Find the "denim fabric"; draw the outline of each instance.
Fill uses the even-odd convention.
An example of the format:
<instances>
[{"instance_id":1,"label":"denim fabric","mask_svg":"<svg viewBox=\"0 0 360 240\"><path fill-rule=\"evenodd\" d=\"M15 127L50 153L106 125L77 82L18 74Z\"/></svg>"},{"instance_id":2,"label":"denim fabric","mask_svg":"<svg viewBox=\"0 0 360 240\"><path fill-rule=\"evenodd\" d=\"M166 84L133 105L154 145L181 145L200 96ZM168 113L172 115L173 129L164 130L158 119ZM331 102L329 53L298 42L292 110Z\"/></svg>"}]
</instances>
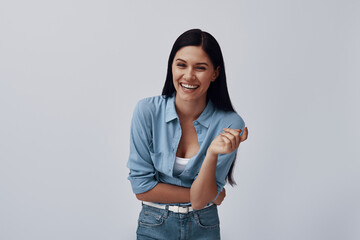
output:
<instances>
[{"instance_id":1,"label":"denim fabric","mask_svg":"<svg viewBox=\"0 0 360 240\"><path fill-rule=\"evenodd\" d=\"M130 171L128 176L134 193L137 194L148 191L156 186L160 182L189 188L197 177L205 157L208 148L214 138L222 132L224 128L244 129L245 124L242 118L236 112L225 112L215 108L210 100L201 114L193 123L197 136L200 147L199 152L190 159L183 172L179 175L173 175L176 154L182 134L180 123L175 106L175 101L176 93L171 97L157 96L143 99L139 101L135 108L132 119L130 133L130 152L127 165ZM219 154L216 169L216 181L219 194L225 184L225 179L234 160L237 149L230 154Z\"/></svg>"},{"instance_id":2,"label":"denim fabric","mask_svg":"<svg viewBox=\"0 0 360 240\"><path fill-rule=\"evenodd\" d=\"M200 210L195 210L186 214L172 212L165 209L159 209L151 206L143 205L139 216L137 232L137 240L151 240L149 239L163 240L216 240L220 239L220 230L218 213L216 204Z\"/></svg>"}]
</instances>

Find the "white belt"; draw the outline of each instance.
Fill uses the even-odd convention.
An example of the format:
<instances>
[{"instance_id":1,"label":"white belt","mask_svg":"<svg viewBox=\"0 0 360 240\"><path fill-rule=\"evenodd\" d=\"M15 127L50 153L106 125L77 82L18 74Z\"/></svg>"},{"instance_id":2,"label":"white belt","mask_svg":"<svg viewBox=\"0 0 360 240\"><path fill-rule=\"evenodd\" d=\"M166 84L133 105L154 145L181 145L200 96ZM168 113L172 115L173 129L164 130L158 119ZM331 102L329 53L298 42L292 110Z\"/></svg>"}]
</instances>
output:
<instances>
[{"instance_id":1,"label":"white belt","mask_svg":"<svg viewBox=\"0 0 360 240\"><path fill-rule=\"evenodd\" d=\"M168 208L168 210L173 212L176 213L183 213L185 214L193 211L194 209L190 206L183 206L169 205ZM142 201L143 204L153 207L161 209L166 209L166 205L157 204L152 202L150 202ZM208 204L205 208L209 207L213 205L213 203Z\"/></svg>"}]
</instances>

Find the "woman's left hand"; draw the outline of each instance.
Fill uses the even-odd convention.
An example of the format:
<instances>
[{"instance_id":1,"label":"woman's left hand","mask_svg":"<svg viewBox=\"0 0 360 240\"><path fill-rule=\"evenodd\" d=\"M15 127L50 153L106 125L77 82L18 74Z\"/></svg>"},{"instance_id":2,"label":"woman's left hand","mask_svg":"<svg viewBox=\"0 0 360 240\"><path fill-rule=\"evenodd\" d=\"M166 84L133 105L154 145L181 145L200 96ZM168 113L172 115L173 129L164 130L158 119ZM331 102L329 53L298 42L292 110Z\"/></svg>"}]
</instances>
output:
<instances>
[{"instance_id":1,"label":"woman's left hand","mask_svg":"<svg viewBox=\"0 0 360 240\"><path fill-rule=\"evenodd\" d=\"M239 137L241 138L240 141L241 142L245 141L248 137L248 130L246 126L244 129L244 133Z\"/></svg>"},{"instance_id":2,"label":"woman's left hand","mask_svg":"<svg viewBox=\"0 0 360 240\"><path fill-rule=\"evenodd\" d=\"M244 141L247 139L248 133L247 127L245 127L244 130L244 134L240 137L241 129L238 129L224 128L224 133L222 132L217 136L215 138L210 145L208 149L209 152L213 154L225 154L233 152L233 151L239 147L240 142Z\"/></svg>"}]
</instances>

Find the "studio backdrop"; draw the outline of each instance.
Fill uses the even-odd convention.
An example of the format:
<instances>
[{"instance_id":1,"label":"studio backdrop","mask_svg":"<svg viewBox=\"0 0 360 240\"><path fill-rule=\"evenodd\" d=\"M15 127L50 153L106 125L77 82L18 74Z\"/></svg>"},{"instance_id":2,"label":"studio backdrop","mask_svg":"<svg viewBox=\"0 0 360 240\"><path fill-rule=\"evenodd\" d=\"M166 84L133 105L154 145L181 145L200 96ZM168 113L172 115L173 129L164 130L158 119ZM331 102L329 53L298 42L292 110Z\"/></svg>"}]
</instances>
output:
<instances>
[{"instance_id":1,"label":"studio backdrop","mask_svg":"<svg viewBox=\"0 0 360 240\"><path fill-rule=\"evenodd\" d=\"M227 196L219 209L222 239L265 240L360 240L360 126L360 31L360 1L344 0L267 1L263 0L219 1L210 0L186 1L95 1L74 0L52 1L1 0L0 8L0 240L99 240L134 239L141 205L131 190L126 164L129 153L130 121L135 104L140 99L161 94L171 47L177 37L188 29L199 28L212 34L218 41L223 50L229 91L235 110L243 117L249 130L249 138L241 144L234 172L237 187L226 186Z\"/></svg>"}]
</instances>

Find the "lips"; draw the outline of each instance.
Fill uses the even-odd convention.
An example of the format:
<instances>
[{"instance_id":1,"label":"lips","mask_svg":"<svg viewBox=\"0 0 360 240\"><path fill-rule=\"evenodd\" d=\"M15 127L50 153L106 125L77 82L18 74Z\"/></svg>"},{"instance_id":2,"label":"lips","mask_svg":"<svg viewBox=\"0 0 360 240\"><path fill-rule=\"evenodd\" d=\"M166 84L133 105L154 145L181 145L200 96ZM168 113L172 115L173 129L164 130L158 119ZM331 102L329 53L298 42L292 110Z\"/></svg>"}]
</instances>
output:
<instances>
[{"instance_id":1,"label":"lips","mask_svg":"<svg viewBox=\"0 0 360 240\"><path fill-rule=\"evenodd\" d=\"M198 88L200 86L198 85L193 85L184 83L180 83L181 86L186 89L193 90Z\"/></svg>"}]
</instances>

